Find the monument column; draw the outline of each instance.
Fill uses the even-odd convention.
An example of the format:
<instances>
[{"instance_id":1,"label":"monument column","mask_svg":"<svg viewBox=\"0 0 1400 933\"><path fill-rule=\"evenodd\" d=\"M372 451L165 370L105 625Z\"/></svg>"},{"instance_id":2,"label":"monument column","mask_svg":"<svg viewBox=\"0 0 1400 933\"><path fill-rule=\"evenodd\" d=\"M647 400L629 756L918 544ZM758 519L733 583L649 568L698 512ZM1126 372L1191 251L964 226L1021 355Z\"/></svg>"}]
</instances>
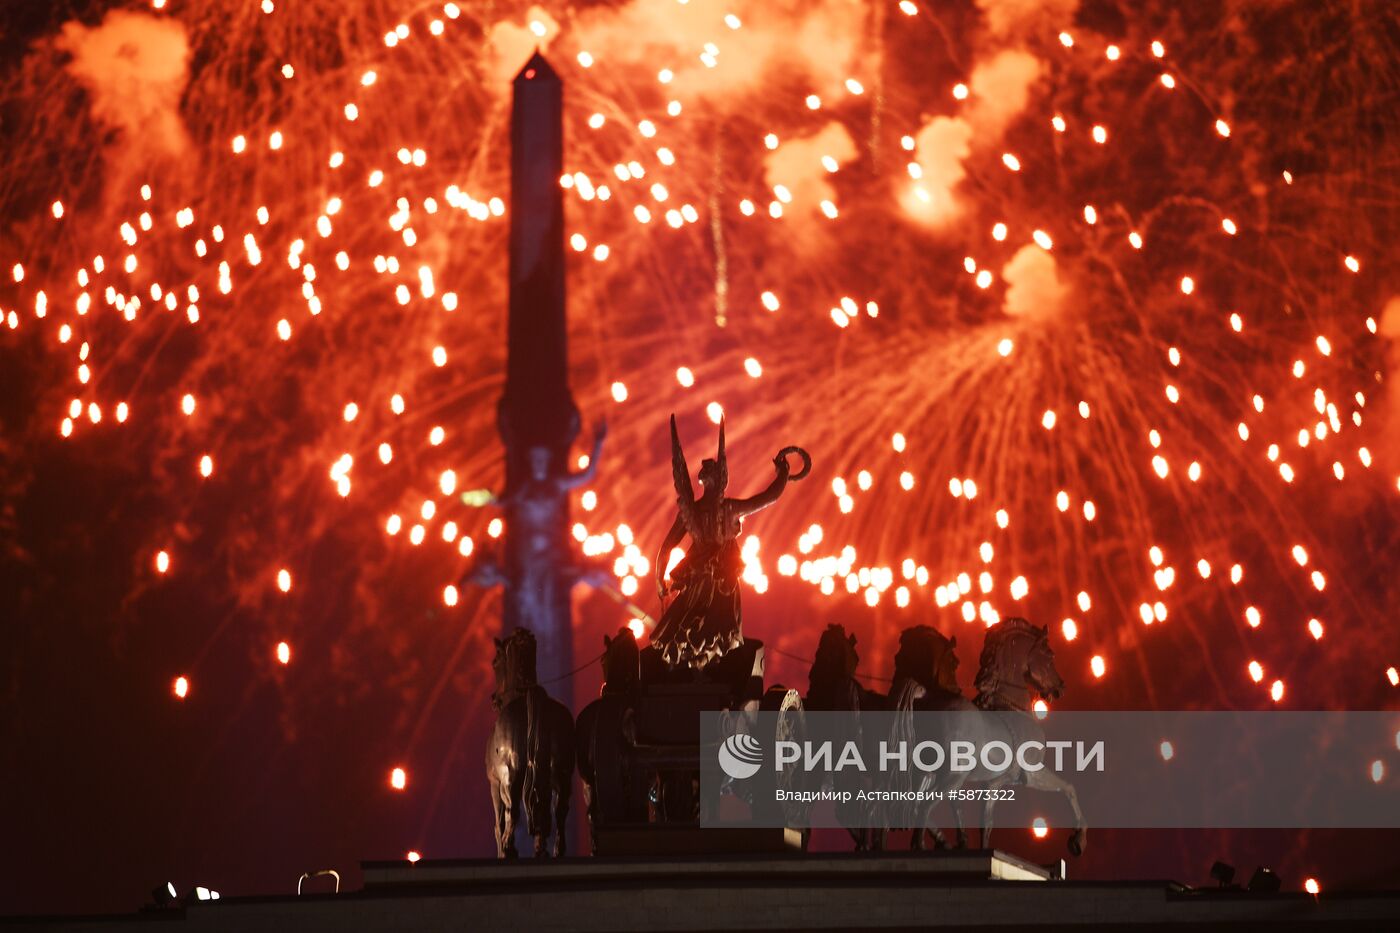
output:
<instances>
[{"instance_id":1,"label":"monument column","mask_svg":"<svg viewBox=\"0 0 1400 933\"><path fill-rule=\"evenodd\" d=\"M508 353L505 387L497 415L506 460L504 561L504 631L526 626L537 636L538 674L541 681L558 678L573 668L570 590L573 582L567 484L568 453L579 430L579 415L568 386L562 175L562 83L551 67L537 51L513 81L510 218ZM549 481L542 482L532 471L532 462L547 450Z\"/></svg>"}]
</instances>

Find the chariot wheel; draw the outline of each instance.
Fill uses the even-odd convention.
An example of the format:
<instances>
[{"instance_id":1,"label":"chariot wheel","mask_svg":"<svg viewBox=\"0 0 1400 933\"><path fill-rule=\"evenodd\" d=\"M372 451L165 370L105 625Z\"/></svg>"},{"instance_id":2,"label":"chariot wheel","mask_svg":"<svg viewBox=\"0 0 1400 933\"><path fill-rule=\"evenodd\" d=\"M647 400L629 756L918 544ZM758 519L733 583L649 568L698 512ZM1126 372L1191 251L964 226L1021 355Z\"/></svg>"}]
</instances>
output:
<instances>
[{"instance_id":1,"label":"chariot wheel","mask_svg":"<svg viewBox=\"0 0 1400 933\"><path fill-rule=\"evenodd\" d=\"M750 802L756 816L761 814L767 821L780 822L789 827L799 827L805 825L810 802L792 798L794 794L812 789L810 776L797 767L770 773L771 777L753 790ZM759 704L759 713L777 713L770 748L776 750L777 742L804 742L807 734L803 701L798 691L775 685L766 691ZM801 829L804 850L810 831ZM786 800L776 800L778 791L785 791Z\"/></svg>"}]
</instances>

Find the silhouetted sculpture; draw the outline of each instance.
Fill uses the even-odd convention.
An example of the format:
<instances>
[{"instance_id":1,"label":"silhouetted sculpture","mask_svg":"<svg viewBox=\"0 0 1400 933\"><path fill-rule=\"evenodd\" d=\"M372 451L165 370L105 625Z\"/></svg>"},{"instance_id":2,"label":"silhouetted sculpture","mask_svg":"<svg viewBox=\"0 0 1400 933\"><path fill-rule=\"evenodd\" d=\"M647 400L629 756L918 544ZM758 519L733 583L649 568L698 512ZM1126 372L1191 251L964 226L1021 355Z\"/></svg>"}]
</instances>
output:
<instances>
[{"instance_id":1,"label":"silhouetted sculpture","mask_svg":"<svg viewBox=\"0 0 1400 933\"><path fill-rule=\"evenodd\" d=\"M903 630L894 662L894 670L889 697L889 707L896 712L974 710L974 706L961 692L956 676L959 660L955 652L956 638L948 638L930 625L916 625ZM931 823L932 805L913 805L907 808L907 822L912 830L910 849L924 849L928 831L936 848L944 848L946 843L941 831ZM912 716L897 716L890 740L916 742ZM928 789L933 785L933 776L910 776L903 790ZM967 839L957 808L953 805L957 828L957 843L960 848L966 846Z\"/></svg>"},{"instance_id":2,"label":"silhouetted sculpture","mask_svg":"<svg viewBox=\"0 0 1400 933\"><path fill-rule=\"evenodd\" d=\"M666 570L670 553L688 533L692 545L671 574L670 590L677 597L667 606L650 640L668 666L700 670L743 643L739 590L742 562L738 541L742 520L776 502L788 482L798 480L810 473L811 459L801 448L787 447L774 458L775 478L762 493L742 500L725 497L728 475L723 420L720 425L717 456L703 461L699 473L702 495L695 497L673 414L671 421L673 479L677 495L678 513L662 543L655 564L659 599L667 596ZM796 452L804 462L801 472L792 476L786 455Z\"/></svg>"},{"instance_id":3,"label":"silhouetted sculpture","mask_svg":"<svg viewBox=\"0 0 1400 933\"><path fill-rule=\"evenodd\" d=\"M877 760L878 752L875 743L879 736L862 728L861 712L886 709L887 697L866 687L855 678L859 661L854 634L848 635L842 625L830 624L822 634L809 675L809 689L803 705L805 710L846 714L844 730L859 743L865 760ZM835 774L834 790L852 792L852 798L837 802L836 817L846 826L858 851L882 848L884 831L868 825L868 807L853 796L858 791L872 789L872 781L869 775L854 769L844 769Z\"/></svg>"},{"instance_id":4,"label":"silhouetted sculpture","mask_svg":"<svg viewBox=\"0 0 1400 933\"><path fill-rule=\"evenodd\" d=\"M700 732L697 713L713 710L744 718L764 709L786 713L800 710L800 696L779 686L764 692L762 642L744 639L740 630L739 591L742 563L738 541L742 519L776 501L786 484L810 473L811 458L799 448L787 447L774 458L776 477L766 491L749 499L726 499L727 473L723 424L720 429L719 453L701 467L702 496L696 499L672 417L673 479L677 490L678 513L654 565L661 599L665 600L667 557L688 532L691 538L690 551L674 571L672 582L677 595L651 633L649 645L640 652L628 628L605 640L605 683L600 697L582 711L578 725L578 755L596 851L609 852L652 824L669 824L673 830L694 827L699 817ZM786 459L790 453L802 458L801 472L793 476ZM764 806L763 793L749 802ZM652 839L682 840L675 834Z\"/></svg>"},{"instance_id":5,"label":"silhouetted sculpture","mask_svg":"<svg viewBox=\"0 0 1400 933\"><path fill-rule=\"evenodd\" d=\"M624 625L614 637L603 636L604 654L602 660L604 679L599 696L580 712L576 728L578 769L582 780L593 848L596 854L600 828L616 825L646 823L648 814L646 796L652 776L630 753L636 742L635 708L640 688L639 650L631 630Z\"/></svg>"},{"instance_id":6,"label":"silhouetted sculpture","mask_svg":"<svg viewBox=\"0 0 1400 933\"><path fill-rule=\"evenodd\" d=\"M566 589L577 582L608 583L608 577L578 559L558 533L561 520L567 521L567 493L594 481L606 431L606 422L599 421L587 467L575 473L557 469L553 453L548 446L538 445L528 448L528 473L514 488L499 496L493 494L486 504L500 507L505 513L509 543L504 561L498 550L483 551L460 581L485 587L508 583L516 589L515 600L519 626L533 630L555 602L554 587L562 584Z\"/></svg>"},{"instance_id":7,"label":"silhouetted sculpture","mask_svg":"<svg viewBox=\"0 0 1400 933\"><path fill-rule=\"evenodd\" d=\"M926 709L958 708L957 703L963 697L955 675L960 663L955 651L957 644L956 637L946 637L935 628L927 625L916 625L905 629L901 634L899 646L894 659L894 672L891 685L890 700L892 707L898 709L912 708L914 701L924 700Z\"/></svg>"},{"instance_id":8,"label":"silhouetted sculpture","mask_svg":"<svg viewBox=\"0 0 1400 933\"><path fill-rule=\"evenodd\" d=\"M1034 625L1022 618L1010 617L987 630L975 684L977 694L971 704L959 694L939 690L913 699L911 705L899 709L961 711L979 710L996 715L967 715L935 719L944 734L907 736L913 742L929 740L945 745L954 741L971 741L980 747L991 741L1002 741L1014 748L1031 741L1044 742L1043 730L1032 711L1037 696L1053 701L1063 693L1065 684L1056 669L1046 627ZM931 775L928 787L944 793L961 788L965 782L976 782L989 789L1021 786L1064 794L1075 816L1075 828L1066 845L1073 856L1081 855L1088 832L1073 785L1051 769L1025 770L1016 762L1004 772L985 771L980 764L974 771L941 771ZM988 799L983 806L982 848L989 848L995 799ZM953 809L960 845L966 839L956 805ZM926 809L923 822L914 827L928 826ZM942 837L934 829L935 841Z\"/></svg>"},{"instance_id":9,"label":"silhouetted sculpture","mask_svg":"<svg viewBox=\"0 0 1400 933\"><path fill-rule=\"evenodd\" d=\"M486 751L485 762L494 814L498 857L516 857L515 830L522 806L536 856L566 854L566 831L575 754L574 723L568 708L550 698L536 678L535 638L528 630L518 629L505 640L495 638L496 654L492 663L497 687L492 700L498 714ZM553 846L546 848L552 832Z\"/></svg>"}]
</instances>

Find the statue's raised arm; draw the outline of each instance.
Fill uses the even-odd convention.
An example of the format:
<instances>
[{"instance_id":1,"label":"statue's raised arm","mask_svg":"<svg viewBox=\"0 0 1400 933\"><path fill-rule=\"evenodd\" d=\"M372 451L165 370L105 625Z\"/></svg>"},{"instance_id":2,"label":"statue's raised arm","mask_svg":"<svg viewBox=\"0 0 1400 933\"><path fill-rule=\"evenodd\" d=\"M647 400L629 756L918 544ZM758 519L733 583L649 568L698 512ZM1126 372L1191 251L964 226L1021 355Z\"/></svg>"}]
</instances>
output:
<instances>
[{"instance_id":1,"label":"statue's raised arm","mask_svg":"<svg viewBox=\"0 0 1400 933\"><path fill-rule=\"evenodd\" d=\"M758 494L747 498L730 500L732 513L741 519L764 509L776 502L788 483L802 479L810 472L811 464L810 456L800 447L791 446L784 449L774 457L775 477L768 487ZM790 453L797 453L803 461L803 466L797 475L793 475L787 458Z\"/></svg>"},{"instance_id":2,"label":"statue's raised arm","mask_svg":"<svg viewBox=\"0 0 1400 933\"><path fill-rule=\"evenodd\" d=\"M559 482L561 488L565 490L572 490L591 483L597 474L603 443L607 433L607 425L605 420L601 420L595 430L594 441L588 464L584 469L574 473L566 473L560 477Z\"/></svg>"}]
</instances>

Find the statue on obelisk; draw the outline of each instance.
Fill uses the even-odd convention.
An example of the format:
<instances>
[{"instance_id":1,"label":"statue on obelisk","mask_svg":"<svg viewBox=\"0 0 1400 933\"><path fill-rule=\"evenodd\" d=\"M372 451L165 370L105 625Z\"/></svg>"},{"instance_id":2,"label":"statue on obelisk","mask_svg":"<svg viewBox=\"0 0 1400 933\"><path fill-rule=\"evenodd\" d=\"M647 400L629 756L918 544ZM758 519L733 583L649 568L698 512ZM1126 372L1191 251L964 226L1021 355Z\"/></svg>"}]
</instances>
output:
<instances>
[{"instance_id":1,"label":"statue on obelisk","mask_svg":"<svg viewBox=\"0 0 1400 933\"><path fill-rule=\"evenodd\" d=\"M576 473L568 470L567 455L579 431L579 416L568 383L562 172L562 82L538 51L513 81L509 263L508 355L505 389L498 406L498 426L506 452L505 491L491 500L504 509L505 529L501 552L482 555L464 582L504 586L503 630L507 633L526 627L537 637L537 676L545 683L572 670L571 587L590 572L575 559L571 545L568 493L594 477L606 426L599 423L587 468Z\"/></svg>"}]
</instances>

